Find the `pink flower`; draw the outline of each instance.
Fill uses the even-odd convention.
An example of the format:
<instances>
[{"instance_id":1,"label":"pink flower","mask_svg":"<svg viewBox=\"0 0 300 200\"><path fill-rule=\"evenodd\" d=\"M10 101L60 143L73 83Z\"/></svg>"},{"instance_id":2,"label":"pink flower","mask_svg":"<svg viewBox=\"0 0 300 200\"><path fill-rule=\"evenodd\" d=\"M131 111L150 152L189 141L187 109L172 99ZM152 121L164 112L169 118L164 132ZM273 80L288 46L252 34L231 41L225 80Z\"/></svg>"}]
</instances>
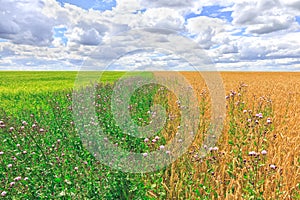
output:
<instances>
[{"instance_id":1,"label":"pink flower","mask_svg":"<svg viewBox=\"0 0 300 200\"><path fill-rule=\"evenodd\" d=\"M268 118L267 121L268 124L271 124L272 122L270 118Z\"/></svg>"},{"instance_id":2,"label":"pink flower","mask_svg":"<svg viewBox=\"0 0 300 200\"><path fill-rule=\"evenodd\" d=\"M149 140L150 139L146 138L144 140L145 143L149 142Z\"/></svg>"},{"instance_id":3,"label":"pink flower","mask_svg":"<svg viewBox=\"0 0 300 200\"><path fill-rule=\"evenodd\" d=\"M172 153L168 150L167 149L166 154L170 154Z\"/></svg>"},{"instance_id":4,"label":"pink flower","mask_svg":"<svg viewBox=\"0 0 300 200\"><path fill-rule=\"evenodd\" d=\"M27 151L23 151L23 154L27 154Z\"/></svg>"},{"instance_id":5,"label":"pink flower","mask_svg":"<svg viewBox=\"0 0 300 200\"><path fill-rule=\"evenodd\" d=\"M250 118L246 121L251 122L252 120Z\"/></svg>"},{"instance_id":6,"label":"pink flower","mask_svg":"<svg viewBox=\"0 0 300 200\"><path fill-rule=\"evenodd\" d=\"M25 181L29 180L29 178L27 177L25 177L24 180Z\"/></svg>"},{"instance_id":7,"label":"pink flower","mask_svg":"<svg viewBox=\"0 0 300 200\"><path fill-rule=\"evenodd\" d=\"M247 110L243 110L243 113L247 113Z\"/></svg>"},{"instance_id":8,"label":"pink flower","mask_svg":"<svg viewBox=\"0 0 300 200\"><path fill-rule=\"evenodd\" d=\"M20 181L21 180L21 176L19 176L15 178L14 181Z\"/></svg>"},{"instance_id":9,"label":"pink flower","mask_svg":"<svg viewBox=\"0 0 300 200\"><path fill-rule=\"evenodd\" d=\"M15 145L18 147L20 147L20 144Z\"/></svg>"},{"instance_id":10,"label":"pink flower","mask_svg":"<svg viewBox=\"0 0 300 200\"><path fill-rule=\"evenodd\" d=\"M22 121L22 124L25 126L29 124L25 121Z\"/></svg>"},{"instance_id":11,"label":"pink flower","mask_svg":"<svg viewBox=\"0 0 300 200\"><path fill-rule=\"evenodd\" d=\"M156 141L156 139L153 139L152 142L155 143Z\"/></svg>"},{"instance_id":12,"label":"pink flower","mask_svg":"<svg viewBox=\"0 0 300 200\"><path fill-rule=\"evenodd\" d=\"M62 141L59 139L58 138L57 143L60 143Z\"/></svg>"},{"instance_id":13,"label":"pink flower","mask_svg":"<svg viewBox=\"0 0 300 200\"><path fill-rule=\"evenodd\" d=\"M5 153L1 151L0 150L0 155L3 155Z\"/></svg>"},{"instance_id":14,"label":"pink flower","mask_svg":"<svg viewBox=\"0 0 300 200\"><path fill-rule=\"evenodd\" d=\"M277 168L274 164L270 164L269 167L274 170Z\"/></svg>"},{"instance_id":15,"label":"pink flower","mask_svg":"<svg viewBox=\"0 0 300 200\"><path fill-rule=\"evenodd\" d=\"M159 136L155 136L155 140L159 140L161 138Z\"/></svg>"},{"instance_id":16,"label":"pink flower","mask_svg":"<svg viewBox=\"0 0 300 200\"><path fill-rule=\"evenodd\" d=\"M261 113L259 113L255 115L256 117L263 118L263 114Z\"/></svg>"},{"instance_id":17,"label":"pink flower","mask_svg":"<svg viewBox=\"0 0 300 200\"><path fill-rule=\"evenodd\" d=\"M256 152L254 151L250 151L248 155L251 156L256 156Z\"/></svg>"},{"instance_id":18,"label":"pink flower","mask_svg":"<svg viewBox=\"0 0 300 200\"><path fill-rule=\"evenodd\" d=\"M78 171L78 167L75 167L74 170L77 171Z\"/></svg>"},{"instance_id":19,"label":"pink flower","mask_svg":"<svg viewBox=\"0 0 300 200\"><path fill-rule=\"evenodd\" d=\"M10 185L10 187L13 187L15 184L15 182L11 182Z\"/></svg>"},{"instance_id":20,"label":"pink flower","mask_svg":"<svg viewBox=\"0 0 300 200\"><path fill-rule=\"evenodd\" d=\"M261 153L262 155L266 155L267 153L267 151L266 150L262 150Z\"/></svg>"},{"instance_id":21,"label":"pink flower","mask_svg":"<svg viewBox=\"0 0 300 200\"><path fill-rule=\"evenodd\" d=\"M9 130L10 132L14 131L14 127L10 127Z\"/></svg>"},{"instance_id":22,"label":"pink flower","mask_svg":"<svg viewBox=\"0 0 300 200\"><path fill-rule=\"evenodd\" d=\"M8 164L7 167L10 168L12 167L12 164Z\"/></svg>"},{"instance_id":23,"label":"pink flower","mask_svg":"<svg viewBox=\"0 0 300 200\"><path fill-rule=\"evenodd\" d=\"M39 130L40 133L42 133L46 131L42 128L40 129Z\"/></svg>"},{"instance_id":24,"label":"pink flower","mask_svg":"<svg viewBox=\"0 0 300 200\"><path fill-rule=\"evenodd\" d=\"M148 155L148 153L143 153L143 155L142 153L143 157L147 157Z\"/></svg>"},{"instance_id":25,"label":"pink flower","mask_svg":"<svg viewBox=\"0 0 300 200\"><path fill-rule=\"evenodd\" d=\"M1 194L2 197L5 197L7 193L6 191L3 191Z\"/></svg>"},{"instance_id":26,"label":"pink flower","mask_svg":"<svg viewBox=\"0 0 300 200\"><path fill-rule=\"evenodd\" d=\"M163 150L165 148L164 145L162 145L158 148L161 150Z\"/></svg>"}]
</instances>

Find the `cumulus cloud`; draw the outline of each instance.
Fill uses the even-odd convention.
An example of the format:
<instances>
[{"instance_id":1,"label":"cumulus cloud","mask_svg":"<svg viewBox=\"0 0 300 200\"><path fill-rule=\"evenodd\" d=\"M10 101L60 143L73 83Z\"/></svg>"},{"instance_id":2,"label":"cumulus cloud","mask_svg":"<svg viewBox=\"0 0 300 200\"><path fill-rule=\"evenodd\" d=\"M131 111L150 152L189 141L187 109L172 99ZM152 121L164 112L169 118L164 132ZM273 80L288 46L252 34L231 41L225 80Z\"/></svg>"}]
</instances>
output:
<instances>
[{"instance_id":1,"label":"cumulus cloud","mask_svg":"<svg viewBox=\"0 0 300 200\"><path fill-rule=\"evenodd\" d=\"M52 28L55 24L55 20L46 16L39 11L44 7L44 2L36 0L28 1L23 0L15 1L9 0L7 1L1 1L0 14L1 21L0 22L0 37L7 39L17 44L28 44L33 45L44 46L50 44L53 39L52 36Z\"/></svg>"},{"instance_id":2,"label":"cumulus cloud","mask_svg":"<svg viewBox=\"0 0 300 200\"><path fill-rule=\"evenodd\" d=\"M174 52L184 57L189 57L189 51L201 49L215 61L217 66L226 69L238 69L238 65L244 66L240 69L249 69L254 62L261 64L270 67L281 65L289 69L293 64L299 66L300 49L299 34L300 27L295 18L299 13L300 5L298 0L256 0L252 1L240 0L219 0L213 1L205 0L201 1L191 0L184 1L174 0L116 0L116 6L109 10L84 9L80 7L66 3L62 6L55 0L20 0L16 1L8 0L0 0L0 38L5 39L0 42L1 67L15 65L23 69L30 68L34 69L39 65L46 68L56 67L60 64L68 69L78 67L84 59L89 58L93 64L112 59L138 47L142 49L146 42L139 40L147 38L147 43L157 43L163 45L173 42ZM147 63L170 67L177 70L179 66L189 67L185 65L178 65L178 60L169 56L162 56L149 59L131 61L124 59L130 66L141 66ZM185 45L180 41L174 41L172 30L189 37L195 42L195 46L184 51L175 47ZM233 20L220 19L215 17L222 11L230 11ZM144 33L148 37L132 34L131 29L149 28ZM201 13L204 6L213 6L213 12L204 17L205 12ZM206 7L206 12L211 12L210 7ZM119 37L115 36L124 33Z\"/></svg>"},{"instance_id":3,"label":"cumulus cloud","mask_svg":"<svg viewBox=\"0 0 300 200\"><path fill-rule=\"evenodd\" d=\"M287 8L283 6L279 0L257 0L255 1L241 1L234 4L233 9L232 18L233 16L233 24L239 26L246 27L246 33L262 34L266 34L271 33L276 31L285 30L291 28L296 25L295 20L295 16L289 12Z\"/></svg>"}]
</instances>

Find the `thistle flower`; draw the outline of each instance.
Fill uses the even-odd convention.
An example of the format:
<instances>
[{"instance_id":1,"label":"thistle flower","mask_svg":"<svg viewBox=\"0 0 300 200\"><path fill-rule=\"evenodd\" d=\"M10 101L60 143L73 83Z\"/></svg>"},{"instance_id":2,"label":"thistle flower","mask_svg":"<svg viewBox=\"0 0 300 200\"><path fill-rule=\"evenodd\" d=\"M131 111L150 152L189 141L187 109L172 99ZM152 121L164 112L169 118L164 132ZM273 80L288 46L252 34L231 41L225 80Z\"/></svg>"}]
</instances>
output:
<instances>
[{"instance_id":1,"label":"thistle flower","mask_svg":"<svg viewBox=\"0 0 300 200\"><path fill-rule=\"evenodd\" d=\"M163 150L165 148L164 145L162 145L158 148L161 150Z\"/></svg>"},{"instance_id":2,"label":"thistle flower","mask_svg":"<svg viewBox=\"0 0 300 200\"><path fill-rule=\"evenodd\" d=\"M11 132L13 132L15 130L14 127L10 127L9 130Z\"/></svg>"},{"instance_id":3,"label":"thistle flower","mask_svg":"<svg viewBox=\"0 0 300 200\"><path fill-rule=\"evenodd\" d=\"M269 167L274 170L277 168L276 165L272 164L270 164Z\"/></svg>"},{"instance_id":4,"label":"thistle flower","mask_svg":"<svg viewBox=\"0 0 300 200\"><path fill-rule=\"evenodd\" d=\"M261 153L262 155L266 155L267 153L267 151L266 150L262 150Z\"/></svg>"},{"instance_id":5,"label":"thistle flower","mask_svg":"<svg viewBox=\"0 0 300 200\"><path fill-rule=\"evenodd\" d=\"M42 133L46 131L42 128L40 129L39 130L40 133Z\"/></svg>"},{"instance_id":6,"label":"thistle flower","mask_svg":"<svg viewBox=\"0 0 300 200\"><path fill-rule=\"evenodd\" d=\"M147 157L148 155L148 153L143 153L143 155L142 153L143 157Z\"/></svg>"},{"instance_id":7,"label":"thistle flower","mask_svg":"<svg viewBox=\"0 0 300 200\"><path fill-rule=\"evenodd\" d=\"M13 187L15 184L15 182L11 182L10 185L10 187Z\"/></svg>"},{"instance_id":8,"label":"thistle flower","mask_svg":"<svg viewBox=\"0 0 300 200\"><path fill-rule=\"evenodd\" d=\"M5 197L7 193L6 191L3 191L1 194L2 197Z\"/></svg>"},{"instance_id":9,"label":"thistle flower","mask_svg":"<svg viewBox=\"0 0 300 200\"><path fill-rule=\"evenodd\" d=\"M155 140L159 140L161 138L159 136L155 136Z\"/></svg>"},{"instance_id":10,"label":"thistle flower","mask_svg":"<svg viewBox=\"0 0 300 200\"><path fill-rule=\"evenodd\" d=\"M149 142L149 140L150 139L146 138L144 140L145 143Z\"/></svg>"}]
</instances>

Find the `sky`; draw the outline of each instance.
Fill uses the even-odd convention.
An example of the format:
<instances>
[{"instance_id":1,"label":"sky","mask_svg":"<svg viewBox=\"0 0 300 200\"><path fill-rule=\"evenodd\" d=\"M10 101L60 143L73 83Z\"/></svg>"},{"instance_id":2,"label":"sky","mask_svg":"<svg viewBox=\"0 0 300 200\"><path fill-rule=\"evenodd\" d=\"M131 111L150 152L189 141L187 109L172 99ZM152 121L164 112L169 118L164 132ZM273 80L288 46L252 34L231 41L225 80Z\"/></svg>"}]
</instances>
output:
<instances>
[{"instance_id":1,"label":"sky","mask_svg":"<svg viewBox=\"0 0 300 200\"><path fill-rule=\"evenodd\" d=\"M300 0L156 0L13 0L0 0L0 70L78 70L85 66L95 69L124 70L139 69L147 69L188 70L192 67L188 63L195 55L204 60L199 66L209 60L217 70L224 71L300 71ZM153 48L148 53L135 51L139 49L145 49L149 47ZM169 53L162 53L159 49L166 49Z\"/></svg>"}]
</instances>

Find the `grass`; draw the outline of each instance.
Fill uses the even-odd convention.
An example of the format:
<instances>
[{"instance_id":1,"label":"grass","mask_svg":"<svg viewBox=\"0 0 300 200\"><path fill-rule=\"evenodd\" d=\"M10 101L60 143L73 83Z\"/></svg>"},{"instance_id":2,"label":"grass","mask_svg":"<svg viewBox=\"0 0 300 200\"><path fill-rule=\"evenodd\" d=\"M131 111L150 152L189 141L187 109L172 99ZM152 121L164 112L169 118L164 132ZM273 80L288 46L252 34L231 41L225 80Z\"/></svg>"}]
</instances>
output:
<instances>
[{"instance_id":1,"label":"grass","mask_svg":"<svg viewBox=\"0 0 300 200\"><path fill-rule=\"evenodd\" d=\"M79 135L78 124L74 124L72 90L76 76L76 72L0 72L1 103L0 114L0 182L0 192L4 199L203 199L300 199L300 191L299 116L300 110L299 73L221 73L226 91L227 116L224 129L218 143L209 150L207 157L201 158L199 148L207 135L210 122L210 94L203 80L198 78L194 72L181 72L190 82L198 98L200 107L200 116L199 128L195 139L188 152L168 166L155 172L140 174L133 174L111 169L96 159L97 156L87 150L88 146L93 146L95 141L83 140ZM129 101L130 116L137 125L142 126L150 124L152 114L150 107L153 103L161 104L166 110L168 118L162 130L148 140L127 135L116 123L111 108L111 99L116 80L126 73L107 72L103 77L102 82L97 83L95 98L96 118L92 119L90 126L98 122L108 138L113 144L126 150L140 153L153 151L168 143L174 136L178 129L180 115L179 105L174 95L158 85L146 85L135 91ZM147 73L142 76L152 77ZM156 135L159 139L152 141ZM89 77L94 75L87 72ZM90 83L86 81L87 88Z\"/></svg>"}]
</instances>

